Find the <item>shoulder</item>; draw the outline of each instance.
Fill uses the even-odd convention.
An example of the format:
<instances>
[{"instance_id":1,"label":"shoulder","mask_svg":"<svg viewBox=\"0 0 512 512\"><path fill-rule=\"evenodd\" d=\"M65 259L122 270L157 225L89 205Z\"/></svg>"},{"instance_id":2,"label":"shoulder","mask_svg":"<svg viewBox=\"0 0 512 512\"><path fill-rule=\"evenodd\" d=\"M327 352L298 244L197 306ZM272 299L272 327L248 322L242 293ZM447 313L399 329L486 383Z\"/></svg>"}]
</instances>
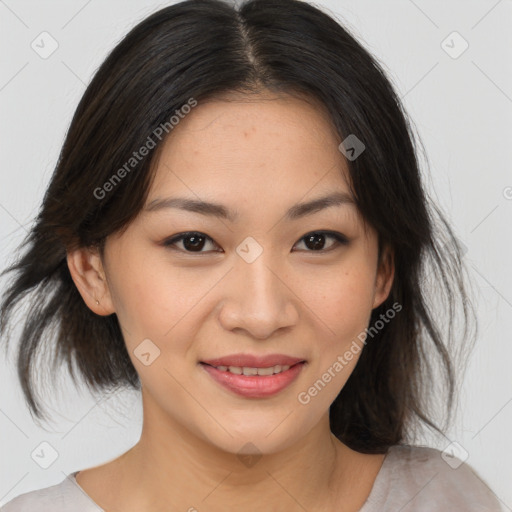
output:
<instances>
[{"instance_id":1,"label":"shoulder","mask_svg":"<svg viewBox=\"0 0 512 512\"><path fill-rule=\"evenodd\" d=\"M63 481L55 485L41 489L28 492L20 495L10 501L0 508L0 512L103 512L81 489L74 479L74 473L66 476Z\"/></svg>"},{"instance_id":2,"label":"shoulder","mask_svg":"<svg viewBox=\"0 0 512 512\"><path fill-rule=\"evenodd\" d=\"M459 509L474 512L482 511L496 512L501 510L499 502L493 492L487 484L468 463L434 448L423 446L401 445L392 448L392 456L391 461L394 465L392 480L395 489L401 488L401 495L411 500L408 506L412 510L419 510L419 507L441 510Z\"/></svg>"},{"instance_id":3,"label":"shoulder","mask_svg":"<svg viewBox=\"0 0 512 512\"><path fill-rule=\"evenodd\" d=\"M402 510L402 512L415 511L415 512L437 510L463 510L467 512L498 512L502 510L498 499L487 484L470 465L455 457L449 456L439 450L430 447L406 445L396 445L390 449L384 461L376 491L380 506L385 505L381 510Z\"/></svg>"}]
</instances>

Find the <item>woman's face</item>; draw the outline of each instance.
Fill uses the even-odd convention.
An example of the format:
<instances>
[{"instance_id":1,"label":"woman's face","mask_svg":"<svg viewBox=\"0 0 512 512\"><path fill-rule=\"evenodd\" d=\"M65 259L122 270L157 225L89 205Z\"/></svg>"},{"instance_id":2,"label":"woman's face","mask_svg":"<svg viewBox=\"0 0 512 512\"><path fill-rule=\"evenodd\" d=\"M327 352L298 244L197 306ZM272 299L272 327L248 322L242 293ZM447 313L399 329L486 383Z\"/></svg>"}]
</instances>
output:
<instances>
[{"instance_id":1,"label":"woman's face","mask_svg":"<svg viewBox=\"0 0 512 512\"><path fill-rule=\"evenodd\" d=\"M376 233L370 227L365 234L362 219L350 198L345 161L337 146L341 142L322 110L297 98L261 96L201 103L176 126L164 146L145 208L121 236L111 235L106 242L103 266L109 288L99 295L100 313L115 312L123 330L128 351L142 382L145 416L174 429L178 429L231 453L237 453L249 442L263 453L271 453L297 442L323 419L357 363L360 352L352 349L353 359L339 359L357 343L368 324L372 310L386 299L393 275L391 258L378 268ZM286 361L283 356L302 362L276 376L237 375L239 367L259 367L260 373L276 372L267 368ZM276 356L275 360L255 361L231 358L239 354L258 357ZM184 232L196 233L181 239L171 240ZM314 202L329 196L331 201ZM204 201L218 206L200 205Z\"/></svg>"}]
</instances>

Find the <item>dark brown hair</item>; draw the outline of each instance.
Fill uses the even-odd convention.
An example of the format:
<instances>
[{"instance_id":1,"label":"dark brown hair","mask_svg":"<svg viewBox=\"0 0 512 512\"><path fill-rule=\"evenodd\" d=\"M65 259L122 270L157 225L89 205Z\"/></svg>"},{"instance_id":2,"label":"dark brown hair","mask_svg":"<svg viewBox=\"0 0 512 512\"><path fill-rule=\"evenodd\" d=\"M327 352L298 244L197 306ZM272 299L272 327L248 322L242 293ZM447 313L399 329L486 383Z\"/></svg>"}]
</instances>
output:
<instances>
[{"instance_id":1,"label":"dark brown hair","mask_svg":"<svg viewBox=\"0 0 512 512\"><path fill-rule=\"evenodd\" d=\"M264 90L310 97L324 106L342 140L353 133L366 147L356 159L347 161L352 189L362 216L378 233L380 249L388 243L395 255L395 278L389 298L372 312L371 326L397 302L403 309L368 341L353 372L330 409L331 432L356 451L383 454L389 446L402 442L420 424L441 431L433 416L433 390L447 391L442 403L450 414L456 389L453 364L447 346L455 342L453 325L457 312L461 312L465 330L461 337L468 343L469 312L460 249L450 227L422 186L414 132L394 88L375 58L334 18L305 2L294 0L250 0L237 8L218 0L187 0L157 11L132 29L112 51L89 84L75 112L58 161L35 222L23 244L23 255L3 273L15 273L1 303L0 332L7 348L15 305L27 298L28 310L21 322L17 358L18 376L31 413L42 419L46 416L37 398L34 376L37 355L46 347L52 348L52 365L56 368L65 361L76 383L75 370L95 392L127 386L140 389L140 381L126 350L117 315L97 316L86 306L71 278L65 252L78 247L96 246L102 249L107 236L128 226L144 205L164 138L100 200L94 192L109 180L177 110L193 98L198 102L232 92L248 94ZM436 315L436 305L446 314L445 327ZM434 283L435 295L428 293L427 281Z\"/></svg>"}]
</instances>

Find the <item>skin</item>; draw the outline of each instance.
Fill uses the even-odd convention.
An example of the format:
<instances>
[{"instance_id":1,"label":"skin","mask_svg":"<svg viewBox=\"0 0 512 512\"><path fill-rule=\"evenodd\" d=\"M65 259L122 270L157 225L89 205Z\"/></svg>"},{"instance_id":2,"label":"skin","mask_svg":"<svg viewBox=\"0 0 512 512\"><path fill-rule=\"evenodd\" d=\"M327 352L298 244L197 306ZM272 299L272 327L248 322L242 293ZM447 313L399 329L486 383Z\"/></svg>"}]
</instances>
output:
<instances>
[{"instance_id":1,"label":"skin","mask_svg":"<svg viewBox=\"0 0 512 512\"><path fill-rule=\"evenodd\" d=\"M122 235L113 234L107 239L103 259L94 248L82 248L68 253L68 265L74 281L88 307L100 316L116 313L122 327L127 349L142 382L143 426L140 442L117 459L79 473L76 482L106 511L202 510L291 511L359 510L369 494L385 456L361 454L348 448L330 433L328 411L356 365L360 352L306 405L299 402L298 393L308 390L367 327L372 310L388 297L394 273L392 252L386 248L379 262L377 233L365 223L354 204L333 205L295 220L284 219L287 208L337 191L349 194L347 164L338 147L341 141L320 104L294 97L261 93L249 97L233 96L201 103L174 128L160 155L146 205L156 199L179 196L216 202L239 214L236 222L174 208L141 212ZM281 353L300 357L308 361L295 381L275 396L259 399L238 396L220 386L204 370L199 361L240 352L255 354ZM186 252L183 240L168 248L162 242L183 231L196 231L209 236L201 252ZM347 246L326 235L323 252L307 246L304 235L324 230L338 231L349 239ZM235 250L248 235L264 249L259 258L248 264ZM161 354L147 367L133 353L145 338L159 348ZM261 457L250 467L240 456L249 442Z\"/></svg>"}]
</instances>

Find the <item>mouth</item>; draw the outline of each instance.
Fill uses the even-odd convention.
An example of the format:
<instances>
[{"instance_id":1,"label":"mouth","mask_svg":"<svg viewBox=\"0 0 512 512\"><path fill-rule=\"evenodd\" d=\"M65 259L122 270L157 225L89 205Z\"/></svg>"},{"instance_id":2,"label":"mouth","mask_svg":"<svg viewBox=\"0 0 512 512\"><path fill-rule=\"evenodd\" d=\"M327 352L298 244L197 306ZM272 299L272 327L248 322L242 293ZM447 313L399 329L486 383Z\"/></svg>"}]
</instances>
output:
<instances>
[{"instance_id":1,"label":"mouth","mask_svg":"<svg viewBox=\"0 0 512 512\"><path fill-rule=\"evenodd\" d=\"M239 366L222 364L216 365L204 362L200 363L209 376L218 384L239 396L243 396L249 398L264 398L272 396L282 391L290 385L299 375L306 364L306 360L298 360L289 364L277 364L266 366Z\"/></svg>"},{"instance_id":2,"label":"mouth","mask_svg":"<svg viewBox=\"0 0 512 512\"><path fill-rule=\"evenodd\" d=\"M205 365L211 366L222 372L229 372L236 375L253 376L267 376L279 374L286 371L292 367L289 365L278 365L267 367L262 367L258 368L256 367L226 366L222 365L216 366L205 363L200 363ZM294 363L297 364L302 364L300 363Z\"/></svg>"}]
</instances>

